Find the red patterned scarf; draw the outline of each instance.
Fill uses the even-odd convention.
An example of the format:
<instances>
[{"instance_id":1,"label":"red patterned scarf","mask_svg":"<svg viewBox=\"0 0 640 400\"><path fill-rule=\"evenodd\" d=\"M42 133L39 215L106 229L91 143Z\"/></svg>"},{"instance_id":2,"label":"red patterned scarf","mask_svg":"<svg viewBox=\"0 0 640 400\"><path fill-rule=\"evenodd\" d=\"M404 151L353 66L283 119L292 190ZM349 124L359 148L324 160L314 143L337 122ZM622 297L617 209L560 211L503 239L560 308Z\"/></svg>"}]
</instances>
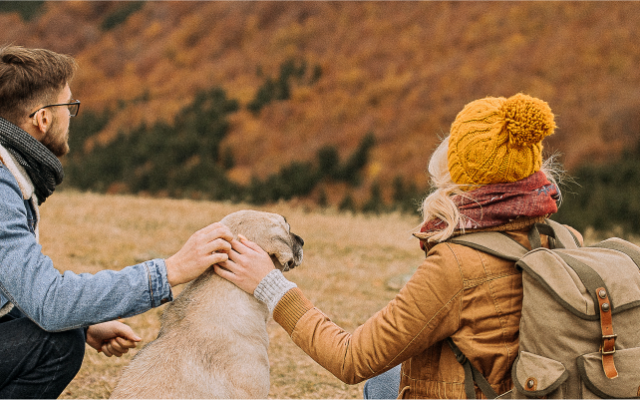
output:
<instances>
[{"instance_id":1,"label":"red patterned scarf","mask_svg":"<svg viewBox=\"0 0 640 400\"><path fill-rule=\"evenodd\" d=\"M550 182L541 170L524 179L516 182L485 185L477 189L468 192L463 195L454 196L453 200L463 217L463 221L458 229L473 230L494 227L506 224L518 218L533 218L548 215L557 212L557 202L559 198L559 191L555 184ZM432 219L423 225L420 232L431 233L447 228L445 222L439 219Z\"/></svg>"}]
</instances>

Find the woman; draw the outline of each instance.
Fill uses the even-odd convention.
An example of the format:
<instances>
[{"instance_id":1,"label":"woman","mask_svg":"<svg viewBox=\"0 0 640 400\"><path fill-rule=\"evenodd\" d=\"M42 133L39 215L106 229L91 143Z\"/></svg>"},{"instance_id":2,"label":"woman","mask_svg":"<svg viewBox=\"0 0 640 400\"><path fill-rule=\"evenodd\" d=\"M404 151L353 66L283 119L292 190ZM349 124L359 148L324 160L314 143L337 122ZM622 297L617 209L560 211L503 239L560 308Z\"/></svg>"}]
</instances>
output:
<instances>
[{"instance_id":1,"label":"woman","mask_svg":"<svg viewBox=\"0 0 640 400\"><path fill-rule=\"evenodd\" d=\"M469 103L456 117L449 135L433 154L429 168L435 190L423 203L424 222L419 233L415 234L426 253L425 260L405 286L389 304L350 334L333 323L305 297L300 289L284 278L261 249L249 241L235 242L228 261L216 267L216 272L267 304L274 318L300 347L316 361L345 383L354 384L370 378L365 387L365 397L438 398L465 398L465 372L447 341L450 337L476 369L480 371L497 395L512 389L511 366L518 353L518 334L522 297L521 275L512 262L460 245L447 242L452 236L476 231L501 231L529 248L528 234L531 226L556 212L560 195L549 167L542 163L542 140L555 130L554 116L546 102L519 93L511 98L486 98ZM475 396L484 397L477 386ZM546 235L540 239L546 247Z\"/></svg>"}]
</instances>

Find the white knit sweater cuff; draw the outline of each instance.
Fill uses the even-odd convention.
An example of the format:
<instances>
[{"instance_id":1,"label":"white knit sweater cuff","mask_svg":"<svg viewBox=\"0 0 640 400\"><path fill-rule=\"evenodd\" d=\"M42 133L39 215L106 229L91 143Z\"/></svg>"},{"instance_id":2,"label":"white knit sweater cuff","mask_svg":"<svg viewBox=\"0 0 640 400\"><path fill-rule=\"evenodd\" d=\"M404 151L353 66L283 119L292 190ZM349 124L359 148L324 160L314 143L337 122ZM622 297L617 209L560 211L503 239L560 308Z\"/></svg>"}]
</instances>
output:
<instances>
[{"instance_id":1,"label":"white knit sweater cuff","mask_svg":"<svg viewBox=\"0 0 640 400\"><path fill-rule=\"evenodd\" d=\"M298 286L285 278L280 270L274 269L265 276L254 291L254 297L267 305L270 313L272 313L281 298L291 289Z\"/></svg>"}]
</instances>

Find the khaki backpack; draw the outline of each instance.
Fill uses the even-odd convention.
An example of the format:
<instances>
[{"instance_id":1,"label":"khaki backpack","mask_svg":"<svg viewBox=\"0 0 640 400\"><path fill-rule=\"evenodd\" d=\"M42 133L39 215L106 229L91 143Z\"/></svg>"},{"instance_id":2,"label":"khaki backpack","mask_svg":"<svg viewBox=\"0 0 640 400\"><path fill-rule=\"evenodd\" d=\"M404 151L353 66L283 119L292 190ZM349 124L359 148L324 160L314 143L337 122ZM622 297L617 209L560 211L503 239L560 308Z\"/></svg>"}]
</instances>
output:
<instances>
[{"instance_id":1,"label":"khaki backpack","mask_svg":"<svg viewBox=\"0 0 640 400\"><path fill-rule=\"evenodd\" d=\"M504 233L487 232L462 235L448 240L515 262L516 267L522 271L523 291L522 313L519 329L519 354L512 367L513 390L497 397L506 398L540 397L555 398L640 398L640 247L619 238L611 238L591 246L581 247L578 241L566 227L548 219L545 224L535 224L529 235L532 247L530 251ZM465 389L468 398L475 398L474 381L487 397L497 396L483 376L472 366L449 337L449 343L465 370ZM550 248L540 247L540 233L548 235Z\"/></svg>"}]
</instances>

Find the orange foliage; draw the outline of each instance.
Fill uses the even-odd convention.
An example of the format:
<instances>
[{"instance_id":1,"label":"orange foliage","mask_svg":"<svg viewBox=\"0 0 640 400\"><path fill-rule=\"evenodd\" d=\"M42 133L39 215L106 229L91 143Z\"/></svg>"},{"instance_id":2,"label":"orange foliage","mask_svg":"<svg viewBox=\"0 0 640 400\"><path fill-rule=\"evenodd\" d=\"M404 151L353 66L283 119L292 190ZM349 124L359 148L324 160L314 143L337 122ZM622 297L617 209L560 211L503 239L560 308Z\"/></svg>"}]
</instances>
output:
<instances>
[{"instance_id":1,"label":"orange foliage","mask_svg":"<svg viewBox=\"0 0 640 400\"><path fill-rule=\"evenodd\" d=\"M231 98L237 98L243 106L250 102L266 76L276 76L281 63L291 57L322 67L323 77L314 85L294 85L290 100L271 103L256 116L243 110L231 116L232 128L222 147L231 147L237 164L230 176L245 183L252 175L265 176L294 160L312 160L317 150L328 143L337 146L342 156L349 154L369 131L378 138L371 160L375 173L369 173L357 197L363 197L374 178L381 181L386 193L393 177L400 174L426 188L427 158L460 109L469 101L486 96L509 96L521 91L548 101L557 116L558 133L549 139L547 148L563 151L565 164L571 168L586 160L606 159L638 138L604 132L621 114L640 107L640 3L606 2L148 2L117 28L104 32L99 29L104 16L122 6L119 2L48 2L41 16L26 24L13 15L0 15L0 42L49 48L74 55L82 66L71 88L87 109L115 108L120 100L126 103L99 137L105 141L141 122L170 121L199 89L222 86ZM338 197L335 188L329 188L330 198ZM257 76L259 66L265 76Z\"/></svg>"}]
</instances>

